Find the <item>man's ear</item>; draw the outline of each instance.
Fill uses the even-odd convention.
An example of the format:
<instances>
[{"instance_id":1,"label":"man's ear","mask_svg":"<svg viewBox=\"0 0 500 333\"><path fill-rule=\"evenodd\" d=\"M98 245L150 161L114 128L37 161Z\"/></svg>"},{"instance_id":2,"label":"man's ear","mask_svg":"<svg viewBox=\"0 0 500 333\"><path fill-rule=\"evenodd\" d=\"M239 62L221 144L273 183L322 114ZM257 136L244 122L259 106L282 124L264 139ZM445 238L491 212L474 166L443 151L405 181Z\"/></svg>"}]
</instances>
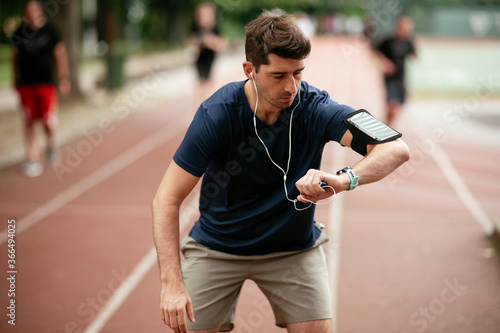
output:
<instances>
[{"instance_id":1,"label":"man's ear","mask_svg":"<svg viewBox=\"0 0 500 333\"><path fill-rule=\"evenodd\" d=\"M243 68L245 75L249 80L253 80L254 78L252 74L254 72L255 68L251 62L247 61L243 62Z\"/></svg>"}]
</instances>

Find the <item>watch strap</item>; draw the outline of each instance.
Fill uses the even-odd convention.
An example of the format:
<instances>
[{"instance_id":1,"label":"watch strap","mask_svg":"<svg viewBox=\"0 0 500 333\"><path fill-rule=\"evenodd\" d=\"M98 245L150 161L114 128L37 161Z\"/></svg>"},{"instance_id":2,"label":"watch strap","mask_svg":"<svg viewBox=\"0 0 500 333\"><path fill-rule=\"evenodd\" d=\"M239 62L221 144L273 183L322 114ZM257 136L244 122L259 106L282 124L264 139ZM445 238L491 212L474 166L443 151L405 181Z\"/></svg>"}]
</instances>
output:
<instances>
[{"instance_id":1,"label":"watch strap","mask_svg":"<svg viewBox=\"0 0 500 333\"><path fill-rule=\"evenodd\" d=\"M354 172L350 166L348 166L338 171L337 174L339 175L343 173L345 173L349 176L350 180L350 185L347 191L350 191L357 187L358 185L359 178Z\"/></svg>"}]
</instances>

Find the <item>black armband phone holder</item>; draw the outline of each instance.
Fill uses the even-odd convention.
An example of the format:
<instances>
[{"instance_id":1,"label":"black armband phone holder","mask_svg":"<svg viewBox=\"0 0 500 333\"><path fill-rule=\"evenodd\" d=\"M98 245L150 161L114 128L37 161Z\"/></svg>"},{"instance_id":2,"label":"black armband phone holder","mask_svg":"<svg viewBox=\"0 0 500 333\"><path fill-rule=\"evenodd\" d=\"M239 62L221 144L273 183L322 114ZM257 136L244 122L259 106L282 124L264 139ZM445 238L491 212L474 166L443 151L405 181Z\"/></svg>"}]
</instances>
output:
<instances>
[{"instance_id":1,"label":"black armband phone holder","mask_svg":"<svg viewBox=\"0 0 500 333\"><path fill-rule=\"evenodd\" d=\"M351 148L363 156L367 154L367 145L372 144L379 144L392 141L402 136L402 134L378 120L367 111L364 108L344 116L344 122L354 137L351 142Z\"/></svg>"}]
</instances>

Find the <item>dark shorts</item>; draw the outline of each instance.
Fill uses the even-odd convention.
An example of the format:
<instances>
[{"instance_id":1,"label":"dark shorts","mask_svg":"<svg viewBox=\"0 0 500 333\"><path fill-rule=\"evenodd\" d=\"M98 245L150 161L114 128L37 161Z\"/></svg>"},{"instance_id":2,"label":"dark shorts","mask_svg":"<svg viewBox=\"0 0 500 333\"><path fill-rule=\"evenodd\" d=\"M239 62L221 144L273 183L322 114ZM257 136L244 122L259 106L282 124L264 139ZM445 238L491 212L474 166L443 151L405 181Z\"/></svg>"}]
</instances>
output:
<instances>
[{"instance_id":1,"label":"dark shorts","mask_svg":"<svg viewBox=\"0 0 500 333\"><path fill-rule=\"evenodd\" d=\"M394 101L399 103L400 104L404 104L406 99L406 90L405 86L403 82L395 81L386 81L386 87L387 101L389 102Z\"/></svg>"},{"instance_id":2,"label":"dark shorts","mask_svg":"<svg viewBox=\"0 0 500 333\"><path fill-rule=\"evenodd\" d=\"M51 84L38 84L36 85L23 85L16 87L20 97L21 104L23 107L25 121L27 125L31 124L37 119L41 119L44 125L50 128L54 128L57 124L57 105L58 105L56 88Z\"/></svg>"},{"instance_id":3,"label":"dark shorts","mask_svg":"<svg viewBox=\"0 0 500 333\"><path fill-rule=\"evenodd\" d=\"M196 66L198 74L199 79L209 79L213 63L215 59L215 54L213 51L209 50L202 50L196 62Z\"/></svg>"}]
</instances>

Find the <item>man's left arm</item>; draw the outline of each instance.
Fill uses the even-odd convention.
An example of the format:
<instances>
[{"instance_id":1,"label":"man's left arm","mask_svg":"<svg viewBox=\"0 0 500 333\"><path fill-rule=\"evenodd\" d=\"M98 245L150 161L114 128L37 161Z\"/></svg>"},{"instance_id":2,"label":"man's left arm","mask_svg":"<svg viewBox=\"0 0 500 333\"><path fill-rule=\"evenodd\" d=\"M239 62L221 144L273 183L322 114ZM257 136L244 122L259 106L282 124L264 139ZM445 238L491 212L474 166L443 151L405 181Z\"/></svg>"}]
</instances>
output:
<instances>
[{"instance_id":1,"label":"man's left arm","mask_svg":"<svg viewBox=\"0 0 500 333\"><path fill-rule=\"evenodd\" d=\"M380 180L387 176L404 163L409 160L410 156L409 150L405 142L400 139L396 139L396 140L385 143L374 145L368 145L367 148L368 153L365 157L352 167L354 172L359 178L359 185L372 183Z\"/></svg>"},{"instance_id":2,"label":"man's left arm","mask_svg":"<svg viewBox=\"0 0 500 333\"><path fill-rule=\"evenodd\" d=\"M351 168L358 177L358 185L362 185L372 183L382 179L391 173L410 158L410 152L405 142L399 138L393 141L374 145L367 145L367 152L366 156ZM325 172L320 170L310 169L305 176L298 180L296 183L297 188L301 194L296 198L300 201L304 202L321 200L327 198L333 194L332 189L320 187L320 183L323 181L334 188L337 193L347 190L350 186L351 182L350 177L345 173L340 174ZM347 130L340 142L344 146L350 147L352 136L351 132Z\"/></svg>"}]
</instances>

